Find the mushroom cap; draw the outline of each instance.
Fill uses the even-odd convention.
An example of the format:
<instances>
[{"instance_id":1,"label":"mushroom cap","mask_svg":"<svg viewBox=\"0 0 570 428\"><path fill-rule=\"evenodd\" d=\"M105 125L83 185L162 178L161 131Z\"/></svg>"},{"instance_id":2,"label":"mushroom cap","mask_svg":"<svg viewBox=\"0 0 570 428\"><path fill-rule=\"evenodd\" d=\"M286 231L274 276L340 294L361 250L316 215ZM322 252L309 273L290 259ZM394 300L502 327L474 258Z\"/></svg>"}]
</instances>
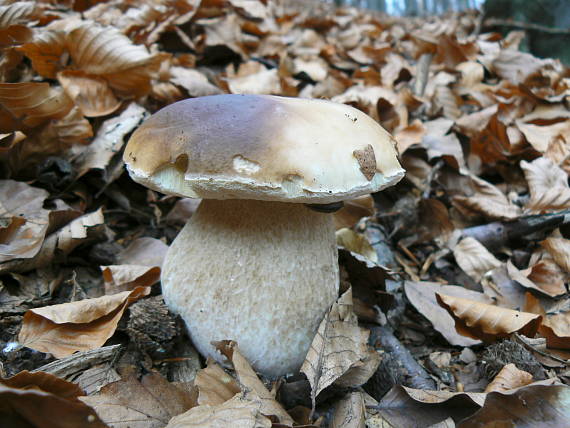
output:
<instances>
[{"instance_id":1,"label":"mushroom cap","mask_svg":"<svg viewBox=\"0 0 570 428\"><path fill-rule=\"evenodd\" d=\"M264 95L215 95L180 101L167 106L151 116L134 132L125 149L124 158L132 178L141 184L164 193L188 197L216 199L252 199L273 201L326 204L378 191L396 183L404 176L404 171L398 162L394 138L369 116L350 106L323 100L314 100Z\"/></svg>"}]
</instances>

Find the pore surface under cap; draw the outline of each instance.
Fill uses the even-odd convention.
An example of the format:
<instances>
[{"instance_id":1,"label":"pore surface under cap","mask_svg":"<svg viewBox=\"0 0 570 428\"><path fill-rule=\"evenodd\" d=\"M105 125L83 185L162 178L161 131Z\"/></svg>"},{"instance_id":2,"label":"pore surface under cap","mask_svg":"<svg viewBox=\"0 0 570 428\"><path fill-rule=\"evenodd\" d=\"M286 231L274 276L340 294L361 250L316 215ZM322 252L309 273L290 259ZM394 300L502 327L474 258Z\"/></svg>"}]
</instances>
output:
<instances>
[{"instance_id":1,"label":"pore surface under cap","mask_svg":"<svg viewBox=\"0 0 570 428\"><path fill-rule=\"evenodd\" d=\"M403 176L404 172L397 160L393 138L369 116L349 106L328 101L258 95L218 95L185 100L170 105L151 116L132 136L125 150L124 158L134 180L159 191L183 196L219 199L253 199L298 202L328 203L377 191L394 184Z\"/></svg>"}]
</instances>

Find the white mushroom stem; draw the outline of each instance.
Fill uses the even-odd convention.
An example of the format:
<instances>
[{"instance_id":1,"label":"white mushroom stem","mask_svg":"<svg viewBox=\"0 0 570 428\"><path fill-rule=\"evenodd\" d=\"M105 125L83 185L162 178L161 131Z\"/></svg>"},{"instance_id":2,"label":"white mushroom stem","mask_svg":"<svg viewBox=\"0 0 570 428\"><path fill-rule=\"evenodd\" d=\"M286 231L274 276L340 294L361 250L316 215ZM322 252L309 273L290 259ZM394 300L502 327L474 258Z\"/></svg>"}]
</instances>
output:
<instances>
[{"instance_id":1,"label":"white mushroom stem","mask_svg":"<svg viewBox=\"0 0 570 428\"><path fill-rule=\"evenodd\" d=\"M337 253L332 215L314 212L301 204L247 200L204 200L170 247L163 266L162 285L166 304L184 319L194 344L203 355L222 359L210 342L227 339L236 340L242 352L257 370L271 377L294 372L300 368L321 320L337 296L339 280Z\"/></svg>"}]
</instances>

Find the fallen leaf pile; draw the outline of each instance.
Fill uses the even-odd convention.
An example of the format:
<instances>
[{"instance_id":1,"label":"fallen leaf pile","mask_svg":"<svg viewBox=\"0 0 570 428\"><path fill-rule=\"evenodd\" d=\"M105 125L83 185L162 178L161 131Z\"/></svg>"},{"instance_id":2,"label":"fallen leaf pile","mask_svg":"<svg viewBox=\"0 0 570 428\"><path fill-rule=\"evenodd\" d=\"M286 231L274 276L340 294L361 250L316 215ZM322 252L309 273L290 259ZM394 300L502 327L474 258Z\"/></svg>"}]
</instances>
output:
<instances>
[{"instance_id":1,"label":"fallen leaf pile","mask_svg":"<svg viewBox=\"0 0 570 428\"><path fill-rule=\"evenodd\" d=\"M570 278L570 70L558 60L537 58L520 50L525 32L495 33L475 10L427 18L400 18L313 1L257 0L106 0L100 1L9 1L0 3L0 370L0 421L38 427L205 427L209 426L278 427L481 426L500 420L510 426L568 426L569 422ZM264 94L327 99L354 106L371 116L395 137L406 176L396 187L349 202L336 215L342 293L321 323L300 372L282 380L260 379L232 341L216 344L227 360L226 367L201 359L161 300L159 283L163 254L198 203L154 192L133 183L125 172L121 152L130 134L150 114L180 99L224 93Z\"/></svg>"}]
</instances>

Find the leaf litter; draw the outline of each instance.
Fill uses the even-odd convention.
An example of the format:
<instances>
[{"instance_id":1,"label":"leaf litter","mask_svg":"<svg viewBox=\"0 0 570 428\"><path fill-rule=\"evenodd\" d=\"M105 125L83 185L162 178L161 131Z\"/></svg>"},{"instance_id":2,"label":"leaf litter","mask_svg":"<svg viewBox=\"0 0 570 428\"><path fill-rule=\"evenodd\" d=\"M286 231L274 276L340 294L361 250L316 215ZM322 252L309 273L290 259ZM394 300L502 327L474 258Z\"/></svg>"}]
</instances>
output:
<instances>
[{"instance_id":1,"label":"leaf litter","mask_svg":"<svg viewBox=\"0 0 570 428\"><path fill-rule=\"evenodd\" d=\"M54 7L42 2L13 2L0 6L0 172L0 229L0 394L12 407L0 406L0 416L45 427L80 426L85 419L93 426L124 427L251 426L479 426L499 419L523 426L565 426L570 418L566 411L570 333L569 272L570 156L569 71L559 60L537 58L518 49L524 34L515 30L504 37L488 29L475 10L429 18L398 18L352 8L343 9L316 2L286 2L281 0L141 2L71 2ZM273 381L258 377L233 341L218 346L228 359L227 367L199 360L183 329L174 326L160 297L160 268L165 249L197 207L195 202L162 195L134 184L123 171L121 152L129 135L148 114L182 98L223 93L253 93L331 99L363 110L394 135L408 176L394 188L347 203L335 216L344 291L322 322L300 373ZM65 365L56 378L41 371L32 375L24 370L50 367L54 360ZM417 389L405 371L413 361L413 373L437 389ZM382 330L392 343L389 359L374 337ZM121 345L111 359L106 348ZM86 398L75 384L86 385Z\"/></svg>"}]
</instances>

